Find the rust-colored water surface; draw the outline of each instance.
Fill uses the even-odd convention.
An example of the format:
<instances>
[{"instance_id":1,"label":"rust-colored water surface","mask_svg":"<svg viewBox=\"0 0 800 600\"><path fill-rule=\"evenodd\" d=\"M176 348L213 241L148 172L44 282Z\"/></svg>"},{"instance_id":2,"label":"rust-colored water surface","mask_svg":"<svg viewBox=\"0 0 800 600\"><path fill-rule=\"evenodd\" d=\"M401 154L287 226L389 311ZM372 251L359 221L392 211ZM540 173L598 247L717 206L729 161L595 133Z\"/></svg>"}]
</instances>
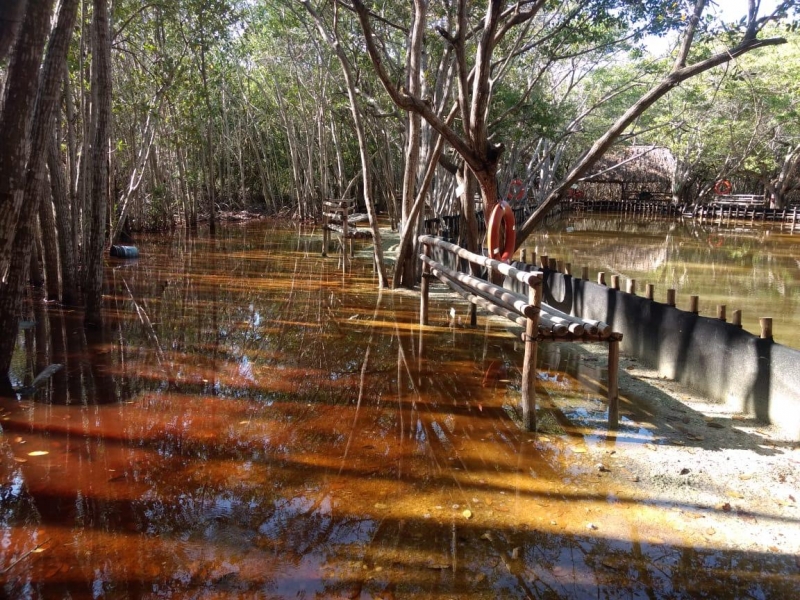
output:
<instances>
[{"instance_id":1,"label":"rust-colored water surface","mask_svg":"<svg viewBox=\"0 0 800 600\"><path fill-rule=\"evenodd\" d=\"M367 598L794 597L799 589L795 557L699 544L676 526L674 506L637 501L631 485L607 483L582 457L588 445L606 443L541 409L540 420L553 420L545 434L524 433L514 421L522 356L513 338L495 325L462 328L463 304L439 299L431 309L437 325L420 334L416 294L377 291L369 259L355 259L352 273L343 276L335 258L320 258L319 244L305 233L258 224L225 228L216 239L184 237L142 239L140 260L107 265L108 325L99 336L86 338L78 315L38 306L21 334L13 372L20 386L51 362L66 365L30 398L0 400L0 503L0 589L7 598ZM543 389L579 395L602 425L603 398L578 388L572 375L544 372ZM603 379L603 372L587 370L579 377ZM557 359L543 350L543 363Z\"/></svg>"}]
</instances>

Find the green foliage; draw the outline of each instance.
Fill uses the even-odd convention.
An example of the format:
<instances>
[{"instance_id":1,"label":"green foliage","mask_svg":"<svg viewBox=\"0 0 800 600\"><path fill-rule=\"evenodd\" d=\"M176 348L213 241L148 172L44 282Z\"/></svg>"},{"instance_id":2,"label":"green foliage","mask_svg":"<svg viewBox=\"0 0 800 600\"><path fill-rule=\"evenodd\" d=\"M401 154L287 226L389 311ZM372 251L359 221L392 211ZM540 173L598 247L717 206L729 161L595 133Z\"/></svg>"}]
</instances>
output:
<instances>
[{"instance_id":1,"label":"green foliage","mask_svg":"<svg viewBox=\"0 0 800 600\"><path fill-rule=\"evenodd\" d=\"M348 182L360 168L349 103L338 66L300 4L293 0L180 0L151 3L121 0L113 3L114 130L116 181L124 186L137 163L149 118L157 119L156 154L149 163L140 198L157 199L148 210L174 210L179 181L202 195L209 135L214 140L215 186L224 198L255 191L279 199L300 197L299 183L311 187L340 176ZM658 59L648 55L647 36L668 36L683 28L694 4L688 0L551 0L530 23L512 28L494 47L491 101L486 115L492 141L503 142L509 150L505 172L524 172L514 161L528 162L535 146L545 139L551 155L561 154L560 171L581 154L656 80L669 70L673 59ZM632 141L668 145L683 164L691 164L693 180L713 179L722 169L746 179L775 178L788 146L800 141L797 71L799 57L797 23L786 19L771 32L789 37L788 45L753 53L681 86L637 121L630 131ZM406 116L396 109L375 76L355 15L342 4L313 3L331 29L335 24L342 46L351 62L375 160L399 173ZM436 29L455 34L455 3L435 0L429 2L422 76L426 99L450 111L458 87L452 82L444 101L439 86L453 61L449 42ZM413 3L372 1L373 23L389 72L398 85L403 85ZM79 132L88 102L91 56L76 35L69 57L69 76ZM709 56L741 34L741 24L721 24L709 15L702 23L689 61ZM468 2L467 67L472 69L487 2ZM336 153L321 151L335 136L343 171L340 175ZM289 147L295 142L302 154L300 164L293 164ZM434 187L447 188L450 176L439 173ZM459 117L453 127L463 134Z\"/></svg>"}]
</instances>

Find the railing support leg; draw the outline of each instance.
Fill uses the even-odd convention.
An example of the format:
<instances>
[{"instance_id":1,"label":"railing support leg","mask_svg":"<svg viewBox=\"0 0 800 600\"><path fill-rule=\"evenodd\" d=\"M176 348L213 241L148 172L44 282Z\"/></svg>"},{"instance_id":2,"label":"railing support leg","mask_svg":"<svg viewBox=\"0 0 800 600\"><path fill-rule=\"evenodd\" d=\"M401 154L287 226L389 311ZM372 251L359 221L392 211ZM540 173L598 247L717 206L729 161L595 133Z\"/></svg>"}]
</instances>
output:
<instances>
[{"instance_id":1,"label":"railing support leg","mask_svg":"<svg viewBox=\"0 0 800 600\"><path fill-rule=\"evenodd\" d=\"M619 419L619 399L618 386L619 364L619 340L613 338L609 343L608 368L608 420L609 428L614 429L618 429Z\"/></svg>"},{"instance_id":2,"label":"railing support leg","mask_svg":"<svg viewBox=\"0 0 800 600\"><path fill-rule=\"evenodd\" d=\"M535 394L536 368L538 345L537 339L538 335L539 311L532 317L527 319L524 340L525 347L521 388L521 397L523 417L523 426L527 431L536 431L536 398ZM540 278L534 285L529 286L528 295L528 303L540 309L542 298L542 282Z\"/></svg>"},{"instance_id":3,"label":"railing support leg","mask_svg":"<svg viewBox=\"0 0 800 600\"><path fill-rule=\"evenodd\" d=\"M422 273L420 287L421 294L420 315L420 325L424 326L428 325L429 293L429 282L431 270L428 262L422 261ZM423 252L426 257L431 258L431 248L429 244L425 243L423 245Z\"/></svg>"}]
</instances>

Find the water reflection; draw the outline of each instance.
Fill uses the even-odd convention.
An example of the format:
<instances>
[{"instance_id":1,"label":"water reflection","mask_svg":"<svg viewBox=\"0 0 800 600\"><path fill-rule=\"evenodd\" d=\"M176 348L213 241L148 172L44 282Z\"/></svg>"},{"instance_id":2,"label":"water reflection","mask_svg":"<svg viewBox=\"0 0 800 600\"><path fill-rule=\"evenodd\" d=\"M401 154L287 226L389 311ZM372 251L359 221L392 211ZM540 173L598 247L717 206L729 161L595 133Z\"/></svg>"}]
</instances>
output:
<instances>
[{"instance_id":1,"label":"water reflection","mask_svg":"<svg viewBox=\"0 0 800 600\"><path fill-rule=\"evenodd\" d=\"M7 598L171 597L356 598L676 596L714 595L791 597L800 589L793 556L717 548L677 526L677 509L691 511L699 507L639 502L632 486L606 487L575 447L602 443L580 419L602 418L603 368L559 351L542 352L541 435L522 432L511 417L519 387L520 352L514 339L491 327L448 327L449 300L432 301L432 321L443 325L419 337L417 295L374 291L376 282L368 261L355 261L352 275L342 276L333 259L320 259L301 231L277 231L260 224L224 229L216 240L186 237L143 240L138 263L112 263L107 271L109 324L101 336L86 338L75 315L37 307L36 328L23 334L15 362L15 381L24 382L45 363L62 362L66 367L29 400L0 400L3 435L0 439L0 561L2 588ZM552 410L546 397L557 394L575 410ZM576 377L563 373L563 361L572 361Z\"/></svg>"},{"instance_id":2,"label":"water reflection","mask_svg":"<svg viewBox=\"0 0 800 600\"><path fill-rule=\"evenodd\" d=\"M666 302L666 289L673 288L678 291L678 307L688 310L690 295L700 295L700 315L715 317L717 305L726 304L729 319L733 310L741 309L744 328L758 335L760 331L759 317L773 317L775 341L800 349L800 263L797 258L798 231L792 234L791 225L732 222L716 223L694 219L676 220L627 215L582 216L578 214L550 228L548 232L535 234L528 242L528 249L572 263L574 273L580 274L582 266L589 266L591 280L596 281L597 272L604 271L608 282L612 273L624 276L621 285L625 290L624 278L636 279L638 293L643 296L646 282L654 284L656 301Z\"/></svg>"}]
</instances>

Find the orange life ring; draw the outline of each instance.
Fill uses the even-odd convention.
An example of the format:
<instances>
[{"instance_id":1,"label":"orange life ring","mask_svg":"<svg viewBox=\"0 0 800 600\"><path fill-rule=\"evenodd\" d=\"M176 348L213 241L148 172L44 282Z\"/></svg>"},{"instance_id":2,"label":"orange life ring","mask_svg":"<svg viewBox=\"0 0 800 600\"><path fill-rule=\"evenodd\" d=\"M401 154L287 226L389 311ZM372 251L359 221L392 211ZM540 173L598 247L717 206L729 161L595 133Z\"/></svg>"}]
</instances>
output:
<instances>
[{"instance_id":1,"label":"orange life ring","mask_svg":"<svg viewBox=\"0 0 800 600\"><path fill-rule=\"evenodd\" d=\"M714 192L718 195L729 195L732 190L732 186L730 180L720 180L715 183L714 188Z\"/></svg>"},{"instance_id":2,"label":"orange life ring","mask_svg":"<svg viewBox=\"0 0 800 600\"><path fill-rule=\"evenodd\" d=\"M716 234L711 234L708 238L708 242L710 246L717 248L722 246L724 242L723 236Z\"/></svg>"},{"instance_id":3,"label":"orange life ring","mask_svg":"<svg viewBox=\"0 0 800 600\"><path fill-rule=\"evenodd\" d=\"M513 212L509 204L504 201L500 201L493 209L488 222L487 233L487 244L489 251L489 256L493 259L508 262L513 256L516 242L515 221ZM501 223L504 223L504 247L501 249L499 245L500 239L500 231Z\"/></svg>"},{"instance_id":4,"label":"orange life ring","mask_svg":"<svg viewBox=\"0 0 800 600\"><path fill-rule=\"evenodd\" d=\"M507 195L508 200L522 200L525 196L525 186L522 180L519 179L515 179L511 181Z\"/></svg>"}]
</instances>

